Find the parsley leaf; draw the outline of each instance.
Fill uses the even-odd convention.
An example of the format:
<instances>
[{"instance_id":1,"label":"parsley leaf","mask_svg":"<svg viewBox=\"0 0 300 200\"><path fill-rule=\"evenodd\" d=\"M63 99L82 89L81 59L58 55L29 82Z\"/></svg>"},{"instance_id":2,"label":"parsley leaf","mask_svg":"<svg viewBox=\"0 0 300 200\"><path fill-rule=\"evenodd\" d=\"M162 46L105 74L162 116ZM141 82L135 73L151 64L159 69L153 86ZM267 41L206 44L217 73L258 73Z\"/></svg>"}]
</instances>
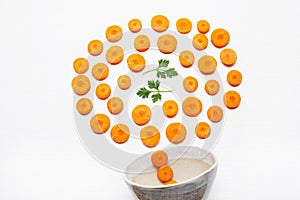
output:
<instances>
[{"instance_id":1,"label":"parsley leaf","mask_svg":"<svg viewBox=\"0 0 300 200\"><path fill-rule=\"evenodd\" d=\"M152 100L153 103L158 102L156 101L161 100L161 94L159 93L155 94L154 94L151 96Z\"/></svg>"},{"instance_id":2,"label":"parsley leaf","mask_svg":"<svg viewBox=\"0 0 300 200\"><path fill-rule=\"evenodd\" d=\"M158 67L145 72L142 74L146 74L153 71L156 71L156 76L159 78L164 78L164 79L168 77L169 78L170 78L174 77L178 75L178 73L175 68L167 68L169 64L169 60L164 59L160 59L158 62Z\"/></svg>"},{"instance_id":3,"label":"parsley leaf","mask_svg":"<svg viewBox=\"0 0 300 200\"><path fill-rule=\"evenodd\" d=\"M167 77L171 78L178 75L178 72L174 69L176 68L171 68L167 70L166 69L166 73Z\"/></svg>"},{"instance_id":4,"label":"parsley leaf","mask_svg":"<svg viewBox=\"0 0 300 200\"><path fill-rule=\"evenodd\" d=\"M153 81L155 80L149 80L148 83L148 89L145 87L140 88L136 94L140 97L144 99L149 97L149 96L152 92L151 98L153 103L157 102L157 101L162 99L161 93L166 92L172 92L172 90L159 90L160 82L159 80ZM150 89L154 89L155 90L150 90Z\"/></svg>"},{"instance_id":5,"label":"parsley leaf","mask_svg":"<svg viewBox=\"0 0 300 200\"><path fill-rule=\"evenodd\" d=\"M148 83L148 87L151 89L157 89L158 90L160 83L158 80L154 81L150 81L149 79Z\"/></svg>"},{"instance_id":6,"label":"parsley leaf","mask_svg":"<svg viewBox=\"0 0 300 200\"><path fill-rule=\"evenodd\" d=\"M160 78L166 78L166 76L165 72L163 72L157 71L157 77Z\"/></svg>"},{"instance_id":7,"label":"parsley leaf","mask_svg":"<svg viewBox=\"0 0 300 200\"><path fill-rule=\"evenodd\" d=\"M162 59L158 61L159 65L159 68L166 67L168 67L169 63L169 60L163 59Z\"/></svg>"},{"instance_id":8,"label":"parsley leaf","mask_svg":"<svg viewBox=\"0 0 300 200\"><path fill-rule=\"evenodd\" d=\"M141 87L137 93L137 95L143 98L144 100L144 98L148 98L150 93L152 92L148 90L144 87L142 89Z\"/></svg>"}]
</instances>

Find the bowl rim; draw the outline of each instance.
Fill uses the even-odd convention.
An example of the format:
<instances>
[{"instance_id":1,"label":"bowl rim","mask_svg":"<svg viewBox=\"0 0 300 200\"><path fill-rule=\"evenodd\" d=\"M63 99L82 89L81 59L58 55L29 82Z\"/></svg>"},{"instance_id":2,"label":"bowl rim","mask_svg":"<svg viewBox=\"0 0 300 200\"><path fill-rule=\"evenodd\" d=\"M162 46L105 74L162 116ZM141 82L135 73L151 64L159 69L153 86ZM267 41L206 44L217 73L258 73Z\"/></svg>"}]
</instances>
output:
<instances>
[{"instance_id":1,"label":"bowl rim","mask_svg":"<svg viewBox=\"0 0 300 200\"><path fill-rule=\"evenodd\" d=\"M166 185L148 186L142 185L134 182L128 179L127 176L128 172L125 173L123 177L124 181L131 186L134 186L146 189L156 189L169 188L184 185L194 181L196 179L209 173L216 168L217 168L218 164L218 160L216 158L215 154L204 149L194 146L191 146L187 147L186 145L186 148L192 148L207 152L206 158L210 154L214 161L214 164L210 166L210 168L206 170L194 177L184 181L179 182L174 184ZM133 161L128 165L126 169L137 160L152 152L149 152L139 157ZM173 148L177 148L175 147L170 147ZM182 147L181 145L180 147Z\"/></svg>"}]
</instances>

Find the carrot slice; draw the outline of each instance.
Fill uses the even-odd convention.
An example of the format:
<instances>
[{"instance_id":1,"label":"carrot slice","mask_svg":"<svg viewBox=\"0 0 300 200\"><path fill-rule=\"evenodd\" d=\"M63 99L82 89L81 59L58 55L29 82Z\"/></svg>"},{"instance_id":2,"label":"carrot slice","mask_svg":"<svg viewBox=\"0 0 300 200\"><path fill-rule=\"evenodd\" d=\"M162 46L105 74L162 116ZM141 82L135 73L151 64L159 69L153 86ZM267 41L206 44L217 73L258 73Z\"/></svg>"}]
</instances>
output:
<instances>
[{"instance_id":1,"label":"carrot slice","mask_svg":"<svg viewBox=\"0 0 300 200\"><path fill-rule=\"evenodd\" d=\"M116 97L113 97L109 99L107 103L107 107L110 113L113 114L119 114L123 109L123 102L120 98Z\"/></svg>"},{"instance_id":2,"label":"carrot slice","mask_svg":"<svg viewBox=\"0 0 300 200\"><path fill-rule=\"evenodd\" d=\"M94 65L92 69L92 73L93 77L97 80L102 80L106 79L109 73L109 69L106 64L102 63L98 63Z\"/></svg>"},{"instance_id":3,"label":"carrot slice","mask_svg":"<svg viewBox=\"0 0 300 200\"><path fill-rule=\"evenodd\" d=\"M120 89L124 90L128 89L131 85L131 80L129 76L125 75L121 75L118 79L117 82Z\"/></svg>"},{"instance_id":4,"label":"carrot slice","mask_svg":"<svg viewBox=\"0 0 300 200\"><path fill-rule=\"evenodd\" d=\"M139 72L143 70L145 68L146 64L145 58L142 55L138 54L131 54L127 59L127 63L130 70L134 72Z\"/></svg>"},{"instance_id":5,"label":"carrot slice","mask_svg":"<svg viewBox=\"0 0 300 200\"><path fill-rule=\"evenodd\" d=\"M111 137L113 141L119 144L123 144L123 143L127 142L130 136L130 131L128 127L124 124L116 124L116 125L112 127L111 132Z\"/></svg>"},{"instance_id":6,"label":"carrot slice","mask_svg":"<svg viewBox=\"0 0 300 200\"><path fill-rule=\"evenodd\" d=\"M223 49L220 53L220 59L222 63L226 66L230 67L230 66L234 65L237 59L237 55L235 51L232 49L226 48L228 49Z\"/></svg>"},{"instance_id":7,"label":"carrot slice","mask_svg":"<svg viewBox=\"0 0 300 200\"><path fill-rule=\"evenodd\" d=\"M154 30L158 32L163 32L167 30L169 26L169 22L168 18L162 15L157 15L153 17L151 21L151 26L153 29Z\"/></svg>"},{"instance_id":8,"label":"carrot slice","mask_svg":"<svg viewBox=\"0 0 300 200\"><path fill-rule=\"evenodd\" d=\"M124 55L124 53L123 49L119 46L111 46L106 52L106 58L107 62L113 65L119 64L123 59Z\"/></svg>"},{"instance_id":9,"label":"carrot slice","mask_svg":"<svg viewBox=\"0 0 300 200\"><path fill-rule=\"evenodd\" d=\"M224 103L228 108L232 109L236 108L240 105L241 99L241 97L238 92L234 91L229 91L225 93L224 96L223 101L224 99Z\"/></svg>"},{"instance_id":10,"label":"carrot slice","mask_svg":"<svg viewBox=\"0 0 300 200\"><path fill-rule=\"evenodd\" d=\"M152 163L154 167L159 168L163 166L167 165L168 161L168 156L166 152L161 150L157 150L159 151L156 151L152 154L151 159Z\"/></svg>"},{"instance_id":11,"label":"carrot slice","mask_svg":"<svg viewBox=\"0 0 300 200\"><path fill-rule=\"evenodd\" d=\"M75 72L79 74L82 74L86 72L87 70L88 72L89 67L89 63L87 59L85 58L77 58L73 63L73 67Z\"/></svg>"},{"instance_id":12,"label":"carrot slice","mask_svg":"<svg viewBox=\"0 0 300 200\"><path fill-rule=\"evenodd\" d=\"M131 19L128 24L128 27L131 32L135 33L139 32L142 28L142 22L138 19Z\"/></svg>"},{"instance_id":13,"label":"carrot slice","mask_svg":"<svg viewBox=\"0 0 300 200\"><path fill-rule=\"evenodd\" d=\"M199 20L197 24L197 28L199 32L203 34L207 33L210 29L210 25L208 21L204 20Z\"/></svg>"},{"instance_id":14,"label":"carrot slice","mask_svg":"<svg viewBox=\"0 0 300 200\"><path fill-rule=\"evenodd\" d=\"M186 34L190 32L192 28L192 24L190 20L186 18L181 18L177 20L176 25L177 30L179 33Z\"/></svg>"},{"instance_id":15,"label":"carrot slice","mask_svg":"<svg viewBox=\"0 0 300 200\"><path fill-rule=\"evenodd\" d=\"M183 81L183 86L186 91L192 93L190 92L194 92L196 91L198 87L198 83L197 79L191 76L186 77Z\"/></svg>"},{"instance_id":16,"label":"carrot slice","mask_svg":"<svg viewBox=\"0 0 300 200\"><path fill-rule=\"evenodd\" d=\"M212 32L211 37L211 41L214 46L218 48L221 48L227 46L230 40L230 36L228 32L225 29L219 28L217 29L216 29Z\"/></svg>"},{"instance_id":17,"label":"carrot slice","mask_svg":"<svg viewBox=\"0 0 300 200\"><path fill-rule=\"evenodd\" d=\"M98 134L102 134L106 132L109 129L110 125L110 119L104 114L97 114L95 115L91 118L90 123L91 128L94 132Z\"/></svg>"},{"instance_id":18,"label":"carrot slice","mask_svg":"<svg viewBox=\"0 0 300 200\"><path fill-rule=\"evenodd\" d=\"M89 100L91 99L86 98L82 98L80 99L79 99L76 105L76 107L78 111L81 115L85 115L89 114L92 110L93 109L93 105L91 101Z\"/></svg>"},{"instance_id":19,"label":"carrot slice","mask_svg":"<svg viewBox=\"0 0 300 200\"><path fill-rule=\"evenodd\" d=\"M73 78L72 83L72 88L74 92L78 95L83 95L87 93L90 89L90 81L88 77L84 75L77 75L77 76Z\"/></svg>"},{"instance_id":20,"label":"carrot slice","mask_svg":"<svg viewBox=\"0 0 300 200\"><path fill-rule=\"evenodd\" d=\"M106 36L107 40L111 42L115 42L119 41L122 37L123 36L123 32L120 26L116 25L111 25L113 26L108 27L106 31Z\"/></svg>"},{"instance_id":21,"label":"carrot slice","mask_svg":"<svg viewBox=\"0 0 300 200\"><path fill-rule=\"evenodd\" d=\"M237 70L231 70L227 75L227 79L228 83L232 86L237 86L241 84L242 80L242 74Z\"/></svg>"},{"instance_id":22,"label":"carrot slice","mask_svg":"<svg viewBox=\"0 0 300 200\"><path fill-rule=\"evenodd\" d=\"M201 122L197 124L195 128L196 135L201 139L205 139L209 137L211 132L211 128L210 128L209 124L208 124L205 122Z\"/></svg>"},{"instance_id":23,"label":"carrot slice","mask_svg":"<svg viewBox=\"0 0 300 200\"><path fill-rule=\"evenodd\" d=\"M88 45L88 51L92 56L96 56L100 55L103 51L103 43L99 40L92 40Z\"/></svg>"},{"instance_id":24,"label":"carrot slice","mask_svg":"<svg viewBox=\"0 0 300 200\"><path fill-rule=\"evenodd\" d=\"M193 37L193 41L192 43L195 49L199 50L203 50L207 48L208 44L208 39L206 35L202 34L197 34Z\"/></svg>"},{"instance_id":25,"label":"carrot slice","mask_svg":"<svg viewBox=\"0 0 300 200\"><path fill-rule=\"evenodd\" d=\"M175 144L181 143L185 139L186 135L186 130L185 126L181 123L180 123L176 122L178 123L173 123L169 124L166 130L166 135L169 141Z\"/></svg>"},{"instance_id":26,"label":"carrot slice","mask_svg":"<svg viewBox=\"0 0 300 200\"><path fill-rule=\"evenodd\" d=\"M172 180L164 182L165 185L169 185L176 184L178 182L176 181L172 179Z\"/></svg>"},{"instance_id":27,"label":"carrot slice","mask_svg":"<svg viewBox=\"0 0 300 200\"><path fill-rule=\"evenodd\" d=\"M182 109L183 111L187 116L194 117L200 114L202 110L202 104L200 100L198 98L194 97L188 97L183 101L182 105Z\"/></svg>"},{"instance_id":28,"label":"carrot slice","mask_svg":"<svg viewBox=\"0 0 300 200\"><path fill-rule=\"evenodd\" d=\"M191 51L187 50L185 50L181 52L179 56L179 60L182 66L187 68L192 66L194 63L194 55Z\"/></svg>"},{"instance_id":29,"label":"carrot slice","mask_svg":"<svg viewBox=\"0 0 300 200\"><path fill-rule=\"evenodd\" d=\"M149 38L145 35L140 35L136 37L134 41L134 46L136 50L140 52L144 52L148 50L150 47L150 42Z\"/></svg>"},{"instance_id":30,"label":"carrot slice","mask_svg":"<svg viewBox=\"0 0 300 200\"><path fill-rule=\"evenodd\" d=\"M207 111L207 115L209 120L213 122L218 122L222 120L223 116L223 111L221 107L217 106L211 106Z\"/></svg>"},{"instance_id":31,"label":"carrot slice","mask_svg":"<svg viewBox=\"0 0 300 200\"><path fill-rule=\"evenodd\" d=\"M133 109L132 114L132 118L133 120L136 124L142 126L140 125L144 125L146 124L150 121L151 117L151 111L149 107L146 105L142 104L137 106Z\"/></svg>"},{"instance_id":32,"label":"carrot slice","mask_svg":"<svg viewBox=\"0 0 300 200\"><path fill-rule=\"evenodd\" d=\"M204 88L206 92L210 95L214 95L218 93L220 86L220 84L218 83L219 82L213 79L209 80L206 83Z\"/></svg>"},{"instance_id":33,"label":"carrot slice","mask_svg":"<svg viewBox=\"0 0 300 200\"><path fill-rule=\"evenodd\" d=\"M107 99L110 95L111 93L111 89L109 85L105 83L102 83L98 85L96 89L96 95L99 99L103 100Z\"/></svg>"},{"instance_id":34,"label":"carrot slice","mask_svg":"<svg viewBox=\"0 0 300 200\"><path fill-rule=\"evenodd\" d=\"M217 66L217 62L215 58L213 56L205 55L201 57L198 62L198 67L201 73L206 74L204 75L211 74L214 72L215 72Z\"/></svg>"},{"instance_id":35,"label":"carrot slice","mask_svg":"<svg viewBox=\"0 0 300 200\"><path fill-rule=\"evenodd\" d=\"M142 128L140 132L140 137L142 142L145 146L150 148L154 147L159 143L160 139L160 133L158 129L154 126L150 125Z\"/></svg>"},{"instance_id":36,"label":"carrot slice","mask_svg":"<svg viewBox=\"0 0 300 200\"><path fill-rule=\"evenodd\" d=\"M167 165L165 166L163 166L158 169L157 174L158 179L162 182L166 182L172 180L173 176L173 171L171 167Z\"/></svg>"},{"instance_id":37,"label":"carrot slice","mask_svg":"<svg viewBox=\"0 0 300 200\"><path fill-rule=\"evenodd\" d=\"M174 115L175 117L178 111L178 107L177 103L173 100L166 100L168 101L164 102L163 107L163 111L166 116L170 118L174 117Z\"/></svg>"},{"instance_id":38,"label":"carrot slice","mask_svg":"<svg viewBox=\"0 0 300 200\"><path fill-rule=\"evenodd\" d=\"M158 48L162 53L167 54L173 53L176 50L177 46L177 41L175 37L169 34L165 34L167 35L163 35L158 38L157 44Z\"/></svg>"}]
</instances>

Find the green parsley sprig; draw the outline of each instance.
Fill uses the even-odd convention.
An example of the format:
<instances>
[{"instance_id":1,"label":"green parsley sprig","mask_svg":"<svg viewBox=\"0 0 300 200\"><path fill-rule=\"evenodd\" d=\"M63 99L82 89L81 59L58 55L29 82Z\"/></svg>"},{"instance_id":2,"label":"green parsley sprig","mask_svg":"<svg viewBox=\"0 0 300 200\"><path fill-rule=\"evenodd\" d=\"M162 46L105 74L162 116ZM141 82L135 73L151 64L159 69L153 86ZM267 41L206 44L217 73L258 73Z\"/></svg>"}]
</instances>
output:
<instances>
[{"instance_id":1,"label":"green parsley sprig","mask_svg":"<svg viewBox=\"0 0 300 200\"><path fill-rule=\"evenodd\" d=\"M158 67L148 71L144 72L143 75L151 72L156 71L156 74L158 78L164 78L164 79L168 77L169 78L170 78L174 77L178 75L178 72L174 69L176 68L168 68L169 62L170 61L165 59L161 59L157 62L159 63Z\"/></svg>"},{"instance_id":2,"label":"green parsley sprig","mask_svg":"<svg viewBox=\"0 0 300 200\"><path fill-rule=\"evenodd\" d=\"M156 80L157 81L151 80L149 80L148 83L148 89L145 87L140 88L138 92L136 94L144 99L150 97L148 96L152 93L151 97L152 99L153 104L162 98L161 93L166 92L174 92L171 90L161 90L159 89L160 83L160 81Z\"/></svg>"}]
</instances>

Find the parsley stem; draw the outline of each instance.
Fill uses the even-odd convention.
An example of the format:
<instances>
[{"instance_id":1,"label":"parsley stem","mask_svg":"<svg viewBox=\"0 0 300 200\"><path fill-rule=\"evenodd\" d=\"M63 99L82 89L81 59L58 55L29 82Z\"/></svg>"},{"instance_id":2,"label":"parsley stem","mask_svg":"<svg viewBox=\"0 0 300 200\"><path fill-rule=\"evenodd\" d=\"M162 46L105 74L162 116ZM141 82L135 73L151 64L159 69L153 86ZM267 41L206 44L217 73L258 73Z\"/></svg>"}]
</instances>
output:
<instances>
[{"instance_id":1,"label":"parsley stem","mask_svg":"<svg viewBox=\"0 0 300 200\"><path fill-rule=\"evenodd\" d=\"M151 92L159 92L157 93L166 92L173 92L173 90L148 90Z\"/></svg>"},{"instance_id":2,"label":"parsley stem","mask_svg":"<svg viewBox=\"0 0 300 200\"><path fill-rule=\"evenodd\" d=\"M159 68L154 68L156 69L149 70L141 74L143 74L144 75L153 71L157 71L158 69Z\"/></svg>"}]
</instances>

